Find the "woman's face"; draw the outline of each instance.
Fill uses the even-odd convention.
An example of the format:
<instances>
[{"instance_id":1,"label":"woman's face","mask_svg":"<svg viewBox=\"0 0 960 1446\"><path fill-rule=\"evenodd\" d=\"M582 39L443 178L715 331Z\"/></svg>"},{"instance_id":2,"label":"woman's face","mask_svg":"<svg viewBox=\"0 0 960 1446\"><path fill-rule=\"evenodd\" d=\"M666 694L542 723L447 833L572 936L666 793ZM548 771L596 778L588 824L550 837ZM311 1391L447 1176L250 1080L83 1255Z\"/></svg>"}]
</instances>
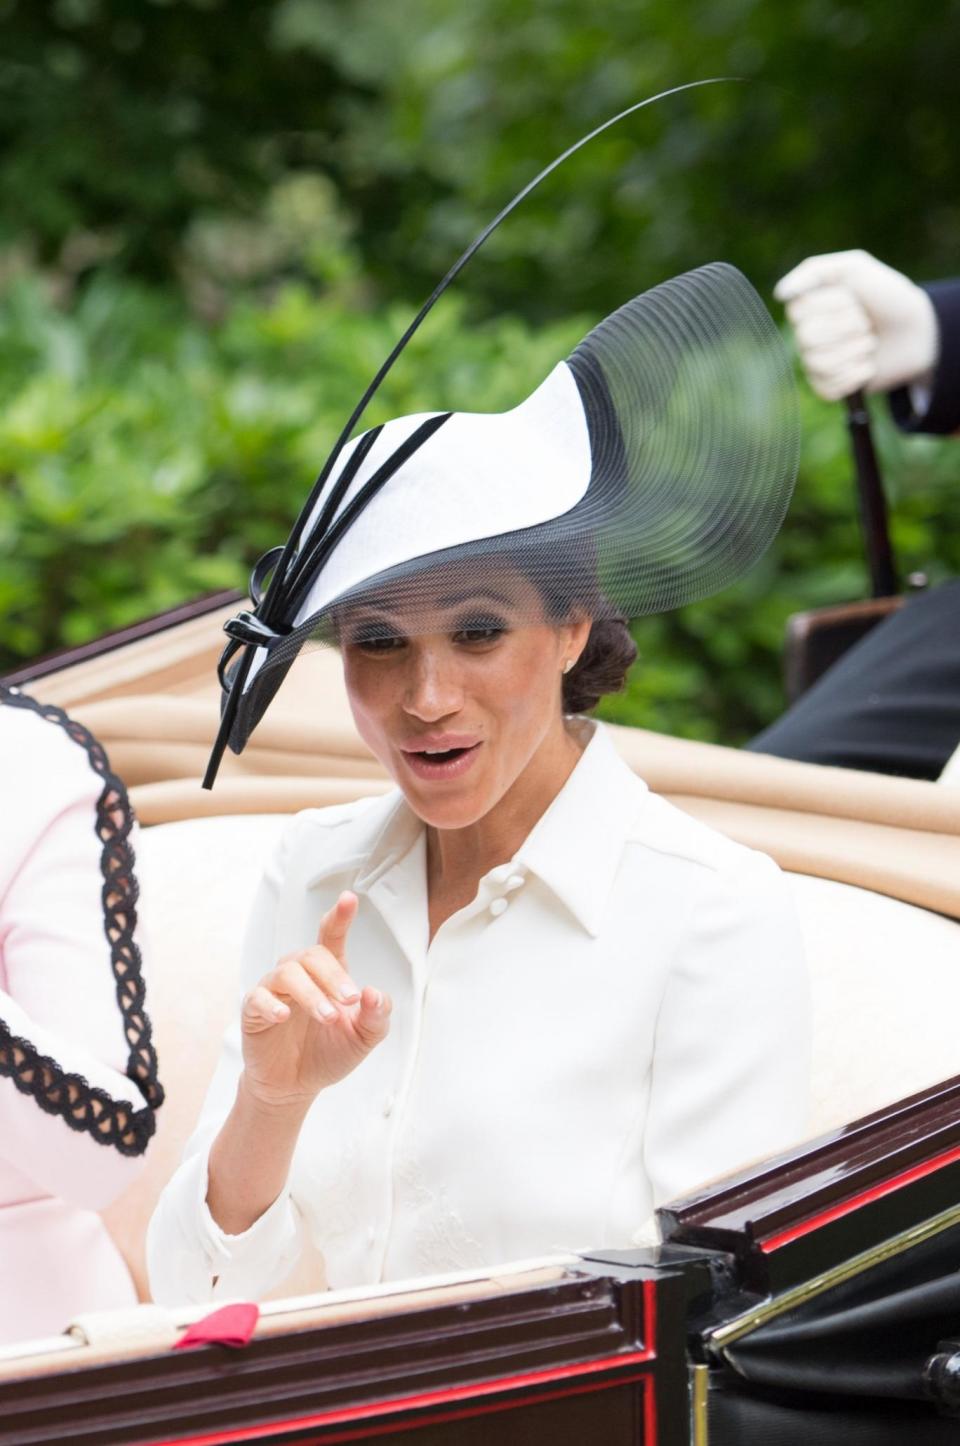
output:
<instances>
[{"instance_id":1,"label":"woman's face","mask_svg":"<svg viewBox=\"0 0 960 1446\"><path fill-rule=\"evenodd\" d=\"M565 661L578 658L590 631L589 619L560 624L547 621L538 591L522 576L507 569L491 572L490 581L470 586L438 583L431 608L429 632L405 631L402 606L356 606L338 621L348 698L360 735L397 782L420 819L437 828L464 828L486 816L530 767L548 769L555 749L560 757L566 744L561 707L561 679Z\"/></svg>"}]
</instances>

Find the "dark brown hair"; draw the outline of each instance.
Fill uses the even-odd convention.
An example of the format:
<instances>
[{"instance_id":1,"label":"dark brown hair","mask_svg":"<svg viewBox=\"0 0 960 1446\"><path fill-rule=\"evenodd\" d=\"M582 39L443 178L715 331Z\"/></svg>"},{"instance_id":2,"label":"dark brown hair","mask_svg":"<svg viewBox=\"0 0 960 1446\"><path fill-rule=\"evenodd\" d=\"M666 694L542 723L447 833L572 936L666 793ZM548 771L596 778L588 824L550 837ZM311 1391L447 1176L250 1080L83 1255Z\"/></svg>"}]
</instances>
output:
<instances>
[{"instance_id":1,"label":"dark brown hair","mask_svg":"<svg viewBox=\"0 0 960 1446\"><path fill-rule=\"evenodd\" d=\"M592 710L604 694L622 691L625 685L627 671L637 656L637 649L626 622L621 619L600 619L594 620L586 645L575 666L562 678L562 703L564 714L584 713Z\"/></svg>"}]
</instances>

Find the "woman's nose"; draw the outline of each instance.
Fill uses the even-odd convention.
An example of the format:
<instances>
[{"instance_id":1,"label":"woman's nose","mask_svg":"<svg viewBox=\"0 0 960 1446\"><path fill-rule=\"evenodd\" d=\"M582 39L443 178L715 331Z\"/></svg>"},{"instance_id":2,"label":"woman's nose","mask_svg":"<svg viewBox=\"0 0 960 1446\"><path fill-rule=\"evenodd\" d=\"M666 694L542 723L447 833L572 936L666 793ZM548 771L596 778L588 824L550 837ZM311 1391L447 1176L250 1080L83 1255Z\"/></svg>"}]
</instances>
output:
<instances>
[{"instance_id":1,"label":"woman's nose","mask_svg":"<svg viewBox=\"0 0 960 1446\"><path fill-rule=\"evenodd\" d=\"M424 722L436 722L458 712L462 706L463 693L456 669L449 659L427 648L415 649L412 657L404 695L403 705L406 712Z\"/></svg>"}]
</instances>

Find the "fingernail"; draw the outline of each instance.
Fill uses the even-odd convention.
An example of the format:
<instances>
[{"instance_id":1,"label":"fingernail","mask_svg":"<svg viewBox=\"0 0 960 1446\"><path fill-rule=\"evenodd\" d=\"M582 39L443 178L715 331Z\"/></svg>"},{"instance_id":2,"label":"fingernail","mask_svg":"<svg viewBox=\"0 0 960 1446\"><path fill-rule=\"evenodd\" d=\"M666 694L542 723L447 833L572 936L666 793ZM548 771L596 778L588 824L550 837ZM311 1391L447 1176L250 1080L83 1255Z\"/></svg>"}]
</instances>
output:
<instances>
[{"instance_id":1,"label":"fingernail","mask_svg":"<svg viewBox=\"0 0 960 1446\"><path fill-rule=\"evenodd\" d=\"M383 996L381 991L375 989L376 999L374 1008L378 1010L383 1006Z\"/></svg>"},{"instance_id":2,"label":"fingernail","mask_svg":"<svg viewBox=\"0 0 960 1446\"><path fill-rule=\"evenodd\" d=\"M349 978L339 987L338 996L343 1002L352 1002L359 998L361 991L353 981Z\"/></svg>"},{"instance_id":3,"label":"fingernail","mask_svg":"<svg viewBox=\"0 0 960 1446\"><path fill-rule=\"evenodd\" d=\"M285 1017L286 1013L286 1006L279 1003L273 1007L273 1017L277 1019L281 1019Z\"/></svg>"},{"instance_id":4,"label":"fingernail","mask_svg":"<svg viewBox=\"0 0 960 1446\"><path fill-rule=\"evenodd\" d=\"M334 1017L336 1013L335 1009L327 1000L322 1000L315 1005L315 1012L320 1019L324 1021L328 1020Z\"/></svg>"}]
</instances>

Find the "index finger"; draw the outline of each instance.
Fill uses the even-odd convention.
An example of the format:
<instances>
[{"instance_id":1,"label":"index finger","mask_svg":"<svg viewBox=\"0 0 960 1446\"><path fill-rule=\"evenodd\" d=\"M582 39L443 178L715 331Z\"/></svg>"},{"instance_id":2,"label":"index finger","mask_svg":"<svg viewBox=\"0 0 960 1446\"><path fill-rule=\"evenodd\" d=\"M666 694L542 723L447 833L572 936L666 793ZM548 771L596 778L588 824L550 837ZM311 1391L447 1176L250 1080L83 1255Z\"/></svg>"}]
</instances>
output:
<instances>
[{"instance_id":1,"label":"index finger","mask_svg":"<svg viewBox=\"0 0 960 1446\"><path fill-rule=\"evenodd\" d=\"M317 942L331 953L342 964L344 960L347 935L358 910L358 900L356 895L349 891L343 891L334 906L323 915L319 924Z\"/></svg>"},{"instance_id":2,"label":"index finger","mask_svg":"<svg viewBox=\"0 0 960 1446\"><path fill-rule=\"evenodd\" d=\"M825 254L809 257L802 261L776 283L773 293L776 299L783 303L794 300L802 294L824 286L847 283L851 265L851 258L859 253L846 251Z\"/></svg>"}]
</instances>

